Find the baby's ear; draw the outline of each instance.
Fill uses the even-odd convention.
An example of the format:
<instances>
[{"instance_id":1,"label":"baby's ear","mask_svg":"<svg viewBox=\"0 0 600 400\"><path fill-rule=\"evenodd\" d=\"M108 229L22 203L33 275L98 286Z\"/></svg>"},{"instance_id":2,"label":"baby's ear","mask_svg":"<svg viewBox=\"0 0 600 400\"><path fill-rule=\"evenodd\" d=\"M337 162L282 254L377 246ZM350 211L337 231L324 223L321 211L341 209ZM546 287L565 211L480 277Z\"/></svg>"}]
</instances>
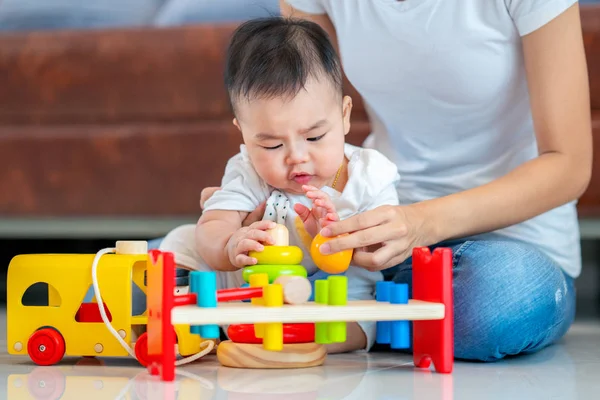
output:
<instances>
[{"instance_id":1,"label":"baby's ear","mask_svg":"<svg viewBox=\"0 0 600 400\"><path fill-rule=\"evenodd\" d=\"M237 118L233 118L233 121L232 121L234 125L234 127L235 125L240 132L241 132L241 128L237 120Z\"/></svg>"},{"instance_id":2,"label":"baby's ear","mask_svg":"<svg viewBox=\"0 0 600 400\"><path fill-rule=\"evenodd\" d=\"M349 96L344 96L343 101L343 117L344 133L346 136L349 132L350 128L350 120L352 108L352 98Z\"/></svg>"}]
</instances>

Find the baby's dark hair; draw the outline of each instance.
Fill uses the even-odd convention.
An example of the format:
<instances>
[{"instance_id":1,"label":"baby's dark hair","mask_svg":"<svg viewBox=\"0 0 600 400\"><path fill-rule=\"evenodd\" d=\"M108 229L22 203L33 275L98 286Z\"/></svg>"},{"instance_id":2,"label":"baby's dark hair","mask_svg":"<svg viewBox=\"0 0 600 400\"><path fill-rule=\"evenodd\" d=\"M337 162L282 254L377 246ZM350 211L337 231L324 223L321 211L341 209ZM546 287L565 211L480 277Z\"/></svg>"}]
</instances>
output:
<instances>
[{"instance_id":1,"label":"baby's dark hair","mask_svg":"<svg viewBox=\"0 0 600 400\"><path fill-rule=\"evenodd\" d=\"M341 64L334 48L326 32L317 24L309 21L282 17L267 17L248 21L243 23L236 29L228 49L225 71L225 84L233 111L238 99L271 98L282 96L295 96L305 85L308 79L328 79L341 98L342 90L342 75Z\"/></svg>"}]
</instances>

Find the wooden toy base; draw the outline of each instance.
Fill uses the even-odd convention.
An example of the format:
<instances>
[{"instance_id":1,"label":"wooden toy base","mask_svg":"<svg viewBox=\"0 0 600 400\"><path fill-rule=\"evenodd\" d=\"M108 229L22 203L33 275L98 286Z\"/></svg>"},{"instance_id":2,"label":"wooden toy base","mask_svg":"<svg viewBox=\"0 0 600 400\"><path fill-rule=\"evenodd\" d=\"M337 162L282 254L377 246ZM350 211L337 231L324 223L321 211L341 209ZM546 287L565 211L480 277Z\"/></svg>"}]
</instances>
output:
<instances>
[{"instance_id":1,"label":"wooden toy base","mask_svg":"<svg viewBox=\"0 0 600 400\"><path fill-rule=\"evenodd\" d=\"M268 351L263 348L262 344L255 344L235 343L229 340L220 343L217 349L217 357L219 361L223 366L235 368L268 369L281 369L304 368L318 366L322 365L326 358L327 353L324 345L313 343L285 344L282 351Z\"/></svg>"}]
</instances>

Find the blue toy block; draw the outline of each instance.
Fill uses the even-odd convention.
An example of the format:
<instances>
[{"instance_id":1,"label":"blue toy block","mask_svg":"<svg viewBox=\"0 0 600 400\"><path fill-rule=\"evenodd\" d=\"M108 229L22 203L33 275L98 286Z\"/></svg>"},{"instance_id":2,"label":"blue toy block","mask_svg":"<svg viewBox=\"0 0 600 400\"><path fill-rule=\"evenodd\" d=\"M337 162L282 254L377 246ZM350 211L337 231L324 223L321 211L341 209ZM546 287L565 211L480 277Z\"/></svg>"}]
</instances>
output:
<instances>
[{"instance_id":1,"label":"blue toy block","mask_svg":"<svg viewBox=\"0 0 600 400\"><path fill-rule=\"evenodd\" d=\"M376 343L381 344L391 344L391 322L387 321L378 321L376 324ZM378 281L376 284L376 302L390 302L390 297L391 289L394 283L390 281Z\"/></svg>"},{"instance_id":2,"label":"blue toy block","mask_svg":"<svg viewBox=\"0 0 600 400\"><path fill-rule=\"evenodd\" d=\"M406 349L410 347L410 330L409 321L391 321L391 349ZM391 288L390 299L390 304L408 304L408 284L396 284Z\"/></svg>"},{"instance_id":3,"label":"blue toy block","mask_svg":"<svg viewBox=\"0 0 600 400\"><path fill-rule=\"evenodd\" d=\"M213 271L192 271L190 274L190 292L196 294L198 307L215 308L217 305L217 294L216 296L217 286L216 273ZM204 339L218 339L220 334L218 325L193 325L189 327L191 333L200 335Z\"/></svg>"},{"instance_id":4,"label":"blue toy block","mask_svg":"<svg viewBox=\"0 0 600 400\"><path fill-rule=\"evenodd\" d=\"M241 288L245 288L249 287L249 284L247 283L245 283L241 285ZM240 301L243 301L241 302L250 303L251 301L251 299L245 299Z\"/></svg>"}]
</instances>

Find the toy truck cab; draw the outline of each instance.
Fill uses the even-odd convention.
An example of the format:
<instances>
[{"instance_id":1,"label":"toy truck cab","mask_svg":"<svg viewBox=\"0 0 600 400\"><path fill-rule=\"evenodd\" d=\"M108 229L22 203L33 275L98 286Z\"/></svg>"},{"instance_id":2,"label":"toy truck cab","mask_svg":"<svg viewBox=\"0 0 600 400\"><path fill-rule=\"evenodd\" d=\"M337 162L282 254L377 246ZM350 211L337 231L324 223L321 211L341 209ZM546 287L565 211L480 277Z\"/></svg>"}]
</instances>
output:
<instances>
[{"instance_id":1,"label":"toy truck cab","mask_svg":"<svg viewBox=\"0 0 600 400\"><path fill-rule=\"evenodd\" d=\"M128 352L114 336L102 319L92 283L92 265L96 254L32 254L15 256L9 265L7 280L7 349L9 354L28 355L37 365L52 365L57 363L65 356L127 356ZM148 254L104 254L98 259L97 280L105 313L111 325L130 348L137 338L136 331L145 329L147 322L147 309L144 301L141 307L134 302L140 298L145 301L146 289L144 276L147 266ZM175 326L181 355L188 355L199 351L201 338L190 333L189 325ZM40 291L45 299L33 302L31 294Z\"/></svg>"}]
</instances>

